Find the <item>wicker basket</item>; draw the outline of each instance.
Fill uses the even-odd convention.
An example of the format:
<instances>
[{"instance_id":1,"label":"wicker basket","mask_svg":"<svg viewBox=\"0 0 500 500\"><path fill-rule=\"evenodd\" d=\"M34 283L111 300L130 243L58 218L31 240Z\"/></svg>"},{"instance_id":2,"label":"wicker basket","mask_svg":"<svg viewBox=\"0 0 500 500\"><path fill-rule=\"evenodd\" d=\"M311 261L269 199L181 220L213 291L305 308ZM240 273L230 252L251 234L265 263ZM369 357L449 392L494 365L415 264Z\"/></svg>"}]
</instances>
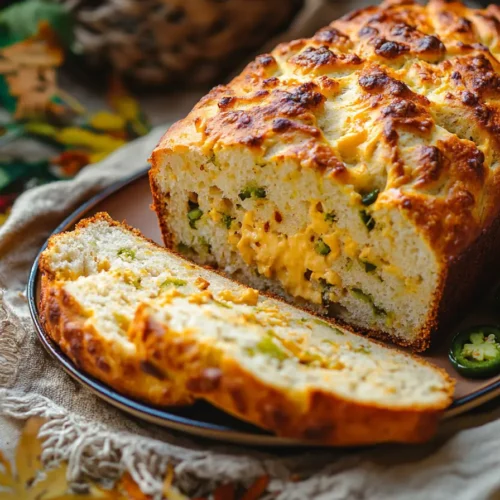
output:
<instances>
[{"instance_id":1,"label":"wicker basket","mask_svg":"<svg viewBox=\"0 0 500 500\"><path fill-rule=\"evenodd\" d=\"M261 44L272 35L285 28L303 4L302 0L77 0L59 0L73 12L76 20L76 39L85 60L92 66L99 68L110 66L133 81L147 86L171 83L198 84L210 83L239 62L244 55Z\"/></svg>"}]
</instances>

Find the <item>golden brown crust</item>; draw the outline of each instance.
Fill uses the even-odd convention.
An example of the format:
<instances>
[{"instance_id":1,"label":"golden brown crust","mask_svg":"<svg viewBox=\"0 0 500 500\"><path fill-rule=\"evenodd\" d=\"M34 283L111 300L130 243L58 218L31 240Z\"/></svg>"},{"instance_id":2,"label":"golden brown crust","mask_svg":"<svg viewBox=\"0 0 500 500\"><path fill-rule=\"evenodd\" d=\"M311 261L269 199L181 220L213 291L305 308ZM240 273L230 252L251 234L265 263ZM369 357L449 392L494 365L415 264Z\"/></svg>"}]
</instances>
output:
<instances>
[{"instance_id":1,"label":"golden brown crust","mask_svg":"<svg viewBox=\"0 0 500 500\"><path fill-rule=\"evenodd\" d=\"M500 216L481 235L478 239L459 256L450 261L446 272L441 279L440 296L440 301L435 303L436 328L432 329L430 333L434 333L438 329L454 326L463 311L468 310L479 300L498 277L500 270L500 263L498 257L500 253Z\"/></svg>"},{"instance_id":2,"label":"golden brown crust","mask_svg":"<svg viewBox=\"0 0 500 500\"><path fill-rule=\"evenodd\" d=\"M450 380L448 399L433 407L420 408L416 406L402 409L392 409L381 406L350 401L326 392L317 390L311 391L303 398L298 399L292 391L284 391L265 383L253 374L246 370L232 358L225 356L214 347L199 343L189 335L168 330L165 325L157 323L151 316L147 306L143 306L136 316L134 340L141 355L159 371L165 370L174 375L177 381L193 394L236 416L273 432L280 436L330 445L341 446L391 442L419 443L430 439L435 432L442 410L451 403L453 384Z\"/></svg>"},{"instance_id":3,"label":"golden brown crust","mask_svg":"<svg viewBox=\"0 0 500 500\"><path fill-rule=\"evenodd\" d=\"M64 290L64 281L58 281L51 271L48 262L48 255L60 235L55 235L49 241L48 248L42 254L40 260L41 282L41 293L39 305L40 319L45 331L77 367L124 394L157 405L184 405L192 402L192 397L163 375L161 376L134 354L128 353L121 343L106 338L86 323L87 315L69 293ZM98 220L104 220L111 225L117 225L127 228L139 236L140 233L114 221L106 214L99 214L91 218L82 221L76 226L78 230Z\"/></svg>"},{"instance_id":4,"label":"golden brown crust","mask_svg":"<svg viewBox=\"0 0 500 500\"><path fill-rule=\"evenodd\" d=\"M172 249L173 245L173 239L166 223L166 217L168 213L169 209L168 204L168 200L166 200L162 197L161 192L155 181L155 180L152 174L152 169L149 172L149 178L152 197L153 201L151 207L157 214L163 214L163 217L158 217L158 220L162 237L164 243L167 248Z\"/></svg>"}]
</instances>

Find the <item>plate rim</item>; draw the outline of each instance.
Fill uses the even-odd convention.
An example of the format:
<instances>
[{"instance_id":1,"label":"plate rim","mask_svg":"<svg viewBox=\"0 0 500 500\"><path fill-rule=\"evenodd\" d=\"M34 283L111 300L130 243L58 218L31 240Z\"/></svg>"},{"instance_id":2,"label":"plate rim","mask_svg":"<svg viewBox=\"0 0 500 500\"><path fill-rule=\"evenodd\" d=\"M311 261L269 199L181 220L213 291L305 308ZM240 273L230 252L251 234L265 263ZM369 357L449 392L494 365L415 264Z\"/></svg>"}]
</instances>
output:
<instances>
[{"instance_id":1,"label":"plate rim","mask_svg":"<svg viewBox=\"0 0 500 500\"><path fill-rule=\"evenodd\" d=\"M173 414L163 410L121 394L106 384L80 370L59 348L47 335L40 321L36 295L39 271L38 266L41 253L46 249L49 238L54 235L66 230L84 217L87 212L104 200L124 188L148 175L149 166L133 174L111 184L90 198L70 213L48 236L38 252L30 269L26 290L30 315L38 337L46 351L57 360L66 373L89 389L95 394L114 406L141 418L154 423L186 432L200 435L207 432L216 433L219 439L236 441L241 443L241 439L262 441L263 444L295 446L305 445L303 442L268 434L264 432L260 433L258 429L254 432L239 431L221 424L215 424ZM447 419L466 412L470 409L482 405L500 395L500 379L480 389L455 400L444 413L443 418Z\"/></svg>"}]
</instances>

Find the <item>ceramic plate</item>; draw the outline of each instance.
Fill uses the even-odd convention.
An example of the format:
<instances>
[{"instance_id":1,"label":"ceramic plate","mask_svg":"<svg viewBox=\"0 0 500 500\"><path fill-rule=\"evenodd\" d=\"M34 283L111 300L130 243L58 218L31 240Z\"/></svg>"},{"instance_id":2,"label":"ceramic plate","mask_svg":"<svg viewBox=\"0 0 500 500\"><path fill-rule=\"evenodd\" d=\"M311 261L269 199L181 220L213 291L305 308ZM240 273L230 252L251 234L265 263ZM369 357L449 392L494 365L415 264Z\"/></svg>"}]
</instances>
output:
<instances>
[{"instance_id":1,"label":"ceramic plate","mask_svg":"<svg viewBox=\"0 0 500 500\"><path fill-rule=\"evenodd\" d=\"M107 402L134 416L162 426L209 438L257 446L287 446L301 444L296 441L277 437L231 417L205 403L200 402L190 407L172 408L155 407L132 399L119 394L106 385L80 371L58 348L49 338L41 325L37 306L40 288L37 257L31 271L27 290L31 314L39 337L46 350L58 361L67 373ZM150 209L151 197L146 170L132 177L109 187L83 205L64 221L53 233L71 229L81 219L102 211L108 212L113 218L121 221L125 220L128 224L139 229L145 236L161 244L161 238L156 216ZM447 352L450 338L442 346L424 357L433 363L443 368L457 381L454 402L445 414L445 418L460 414L484 403L500 395L500 376L484 380L468 380L458 375L448 361ZM451 337L456 329L475 324L500 323L500 317L495 318L483 311L473 311L452 331L448 332Z\"/></svg>"}]
</instances>

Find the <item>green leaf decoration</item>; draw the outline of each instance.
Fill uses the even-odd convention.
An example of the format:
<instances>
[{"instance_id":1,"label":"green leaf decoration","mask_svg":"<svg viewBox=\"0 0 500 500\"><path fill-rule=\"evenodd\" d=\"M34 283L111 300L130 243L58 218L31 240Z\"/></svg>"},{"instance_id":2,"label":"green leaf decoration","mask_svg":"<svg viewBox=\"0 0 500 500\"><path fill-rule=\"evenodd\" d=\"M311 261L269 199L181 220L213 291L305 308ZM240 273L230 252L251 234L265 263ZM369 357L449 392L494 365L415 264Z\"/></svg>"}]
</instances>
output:
<instances>
[{"instance_id":1,"label":"green leaf decoration","mask_svg":"<svg viewBox=\"0 0 500 500\"><path fill-rule=\"evenodd\" d=\"M12 36L6 26L0 24L0 48L6 47L12 44L16 41ZM2 11L0 11L0 16L2 15Z\"/></svg>"},{"instance_id":2,"label":"green leaf decoration","mask_svg":"<svg viewBox=\"0 0 500 500\"><path fill-rule=\"evenodd\" d=\"M47 88L40 88L24 79L31 77L26 68L42 70L49 73L48 82L55 82L60 65L73 48L73 24L70 13L60 4L52 0L22 0L0 10L0 60L1 64L0 85L0 108L4 108L11 116L7 123L0 123L0 153L2 147L21 137L33 142L50 144L56 151L54 158L52 151L44 161L31 162L24 158L22 152L0 155L0 226L4 223L15 198L25 190L49 182L73 176L82 168L98 162L130 140L149 132L151 127L139 104L116 77L109 90L109 104L113 111L103 111L94 115L99 119L91 126L91 116L77 99L54 83ZM32 57L32 51L42 51L44 57ZM63 48L70 49L67 53L63 53ZM30 83L25 87L19 83ZM54 44L54 36L58 37ZM3 50L12 47L9 51Z\"/></svg>"},{"instance_id":3,"label":"green leaf decoration","mask_svg":"<svg viewBox=\"0 0 500 500\"><path fill-rule=\"evenodd\" d=\"M0 124L0 146L5 145L18 138L24 135L24 128L21 124L13 123L7 124Z\"/></svg>"},{"instance_id":4,"label":"green leaf decoration","mask_svg":"<svg viewBox=\"0 0 500 500\"><path fill-rule=\"evenodd\" d=\"M47 21L58 36L64 47L70 48L73 43L74 39L73 21L71 16L62 5L45 0L27 0L23 2L14 4L0 12L0 25L7 31L11 43L24 40L37 34L40 21ZM0 45L2 40L0 36Z\"/></svg>"},{"instance_id":5,"label":"green leaf decoration","mask_svg":"<svg viewBox=\"0 0 500 500\"><path fill-rule=\"evenodd\" d=\"M44 183L52 180L56 180L56 177L49 172L49 161L29 162L21 160L14 160L8 163L0 163L0 194L11 191L14 183L22 182L26 182L31 179L36 178L38 184Z\"/></svg>"}]
</instances>

